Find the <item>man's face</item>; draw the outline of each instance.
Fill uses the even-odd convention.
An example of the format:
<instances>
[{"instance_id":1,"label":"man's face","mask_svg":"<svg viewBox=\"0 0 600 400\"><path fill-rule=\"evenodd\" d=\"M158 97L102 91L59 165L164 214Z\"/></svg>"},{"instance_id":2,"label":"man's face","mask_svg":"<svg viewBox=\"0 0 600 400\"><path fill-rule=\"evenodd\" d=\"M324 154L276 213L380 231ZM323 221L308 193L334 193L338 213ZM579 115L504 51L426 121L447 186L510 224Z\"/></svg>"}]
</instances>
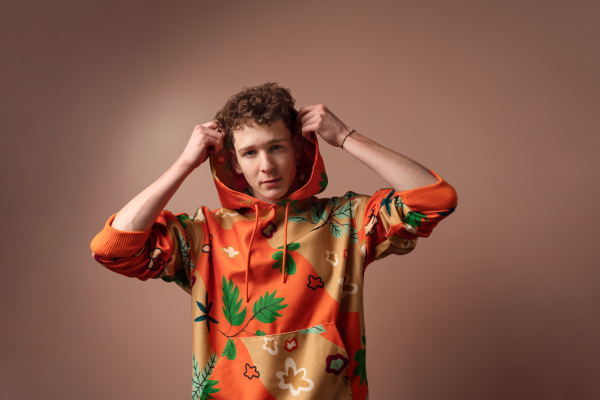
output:
<instances>
[{"instance_id":1,"label":"man's face","mask_svg":"<svg viewBox=\"0 0 600 400\"><path fill-rule=\"evenodd\" d=\"M299 186L296 176L296 159L300 157L299 147L292 141L291 134L281 119L268 126L260 126L256 124L233 132L235 150L231 151L232 163L237 173L242 173L253 190L254 197L265 202L272 204L277 202L296 190Z\"/></svg>"}]
</instances>

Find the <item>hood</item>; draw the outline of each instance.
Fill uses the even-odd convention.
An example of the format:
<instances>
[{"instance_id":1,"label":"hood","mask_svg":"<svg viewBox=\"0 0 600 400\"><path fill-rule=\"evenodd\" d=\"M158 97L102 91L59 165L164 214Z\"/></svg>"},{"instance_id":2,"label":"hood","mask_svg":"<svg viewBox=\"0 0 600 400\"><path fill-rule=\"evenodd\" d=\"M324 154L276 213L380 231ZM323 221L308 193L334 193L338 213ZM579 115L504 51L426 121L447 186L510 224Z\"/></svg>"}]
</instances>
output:
<instances>
[{"instance_id":1,"label":"hood","mask_svg":"<svg viewBox=\"0 0 600 400\"><path fill-rule=\"evenodd\" d=\"M271 204L254 198L250 193L248 183L243 175L236 172L231 162L228 154L229 150L226 145L219 152L211 155L209 159L212 173L220 201L223 207L235 210L248 208L254 211L256 204L259 210L267 209ZM300 183L300 188L278 203L280 205L285 205L287 199L300 201L320 193L325 190L328 181L324 166L323 160L320 154L317 135L311 133L314 143L300 136L301 156L298 162L296 175Z\"/></svg>"},{"instance_id":2,"label":"hood","mask_svg":"<svg viewBox=\"0 0 600 400\"><path fill-rule=\"evenodd\" d=\"M246 256L245 291L246 303L250 297L248 276L251 262L252 249L259 222L259 214L264 210L272 206L271 204L257 199L250 194L248 183L243 175L236 172L230 160L228 146L224 146L219 152L210 156L210 164L214 180L222 206L231 210L248 211L254 214L255 222L254 229L250 239ZM302 136L299 138L301 150L301 154L296 169L297 178L300 183L300 188L276 204L285 208L284 227L283 226L284 237L282 263L282 281L285 285L287 275L286 266L288 241L287 237L288 215L290 205L294 201L301 201L324 191L328 181L324 168L324 164L319 151L318 140L312 132L312 142Z\"/></svg>"}]
</instances>

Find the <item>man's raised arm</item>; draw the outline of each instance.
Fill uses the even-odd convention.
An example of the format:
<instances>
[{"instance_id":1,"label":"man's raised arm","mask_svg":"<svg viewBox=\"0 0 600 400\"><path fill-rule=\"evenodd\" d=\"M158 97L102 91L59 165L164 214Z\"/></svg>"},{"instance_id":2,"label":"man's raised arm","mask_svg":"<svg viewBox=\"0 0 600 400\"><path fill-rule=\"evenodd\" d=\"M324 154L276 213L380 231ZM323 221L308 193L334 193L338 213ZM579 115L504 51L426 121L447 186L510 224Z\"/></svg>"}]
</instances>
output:
<instances>
[{"instance_id":1,"label":"man's raised arm","mask_svg":"<svg viewBox=\"0 0 600 400\"><path fill-rule=\"evenodd\" d=\"M185 149L177 160L162 176L140 193L118 212L111 225L114 229L125 231L146 231L150 229L160 213L177 190L190 173L207 159L209 152L219 151L223 144L224 134L217 130L215 122L210 122L196 126Z\"/></svg>"},{"instance_id":2,"label":"man's raised arm","mask_svg":"<svg viewBox=\"0 0 600 400\"><path fill-rule=\"evenodd\" d=\"M376 172L380 176L398 192L417 188L437 183L438 179L425 167L413 160L381 145L355 131L348 135L351 129L340 120L325 106L321 105L306 106L299 109L298 120L302 126L302 134L308 138L311 132L315 132L331 145L339 147L343 144L343 149Z\"/></svg>"}]
</instances>

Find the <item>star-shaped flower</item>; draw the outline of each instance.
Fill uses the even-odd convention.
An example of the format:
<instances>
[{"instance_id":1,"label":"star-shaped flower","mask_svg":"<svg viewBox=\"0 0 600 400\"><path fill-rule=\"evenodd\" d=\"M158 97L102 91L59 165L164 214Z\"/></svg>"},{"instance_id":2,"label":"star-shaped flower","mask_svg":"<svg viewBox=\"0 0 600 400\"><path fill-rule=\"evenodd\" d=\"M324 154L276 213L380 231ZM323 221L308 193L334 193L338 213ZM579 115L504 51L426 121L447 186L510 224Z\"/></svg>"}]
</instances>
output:
<instances>
[{"instance_id":1,"label":"star-shaped flower","mask_svg":"<svg viewBox=\"0 0 600 400\"><path fill-rule=\"evenodd\" d=\"M260 373L257 370L256 366L250 366L247 362L245 365L245 369L244 376L251 380L251 379L260 377Z\"/></svg>"},{"instance_id":2,"label":"star-shaped flower","mask_svg":"<svg viewBox=\"0 0 600 400\"><path fill-rule=\"evenodd\" d=\"M323 288L324 286L324 284L321 278L319 277L315 277L311 275L309 275L309 282L307 286L312 289L315 290L318 288Z\"/></svg>"},{"instance_id":3,"label":"star-shaped flower","mask_svg":"<svg viewBox=\"0 0 600 400\"><path fill-rule=\"evenodd\" d=\"M205 314L198 317L193 321L197 322L206 321L207 323L207 327L209 334L210 332L210 322L216 323L216 324L220 323L215 319L209 316L209 314L212 306L212 302L208 303L208 294L206 291L206 298L205 303L209 306L205 307L201 302L197 301L196 302L199 308L199 309Z\"/></svg>"}]
</instances>

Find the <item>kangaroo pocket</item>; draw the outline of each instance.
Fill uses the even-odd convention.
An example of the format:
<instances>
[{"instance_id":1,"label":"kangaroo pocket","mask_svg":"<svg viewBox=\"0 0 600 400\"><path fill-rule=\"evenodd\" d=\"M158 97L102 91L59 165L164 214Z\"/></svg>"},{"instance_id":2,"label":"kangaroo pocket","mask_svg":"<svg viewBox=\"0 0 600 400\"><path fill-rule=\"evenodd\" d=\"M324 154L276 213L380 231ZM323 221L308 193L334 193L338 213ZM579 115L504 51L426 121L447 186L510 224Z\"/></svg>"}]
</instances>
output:
<instances>
[{"instance_id":1,"label":"kangaroo pocket","mask_svg":"<svg viewBox=\"0 0 600 400\"><path fill-rule=\"evenodd\" d=\"M274 335L246 337L233 339L237 354L235 363L229 363L225 360L221 360L215 371L224 386L234 385L243 390L243 399L264 399L268 398L285 399L351 399L350 383L346 375L349 359L334 322L302 330ZM223 361L232 368L224 368ZM219 393L215 393L215 398L219 398Z\"/></svg>"}]
</instances>

